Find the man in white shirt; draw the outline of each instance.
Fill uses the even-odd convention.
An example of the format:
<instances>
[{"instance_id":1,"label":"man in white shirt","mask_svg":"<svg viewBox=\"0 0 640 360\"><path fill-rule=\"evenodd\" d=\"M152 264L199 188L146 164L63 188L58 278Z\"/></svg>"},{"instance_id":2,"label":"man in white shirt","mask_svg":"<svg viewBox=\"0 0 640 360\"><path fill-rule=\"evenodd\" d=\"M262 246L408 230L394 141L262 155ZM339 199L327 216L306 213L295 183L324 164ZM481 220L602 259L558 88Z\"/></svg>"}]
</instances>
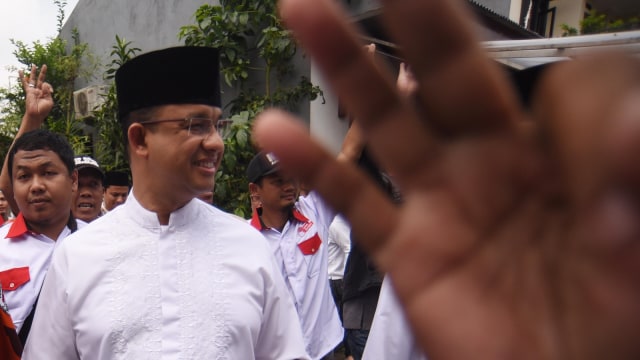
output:
<instances>
[{"instance_id":1,"label":"man in white shirt","mask_svg":"<svg viewBox=\"0 0 640 360\"><path fill-rule=\"evenodd\" d=\"M45 81L47 68L45 64L38 74L36 65L32 65L30 73L26 75L20 70L19 75L25 94L25 112L14 141L5 159L0 177L0 187L11 207L13 212L18 214L15 219L0 228L0 281L8 311L20 336L20 340L24 342L29 334L33 313L43 281L48 269L53 251L67 235L82 226L85 222L75 220L71 214L72 197L77 190L77 173L74 168L73 151L65 139L48 131L38 130L53 106L52 87Z\"/></svg>"},{"instance_id":2,"label":"man in white shirt","mask_svg":"<svg viewBox=\"0 0 640 360\"><path fill-rule=\"evenodd\" d=\"M307 351L313 359L320 359L331 352L341 341L344 333L330 289L328 278L328 252L327 247L329 227L335 216L335 212L325 204L314 190L305 196L298 197L298 186L296 181L280 173L277 159L272 154L261 152L252 159L247 168L247 173L251 195L259 201L250 223L263 234L271 248L295 305L301 322Z\"/></svg>"},{"instance_id":3,"label":"man in white shirt","mask_svg":"<svg viewBox=\"0 0 640 360\"><path fill-rule=\"evenodd\" d=\"M72 196L77 189L77 172L74 167L72 149L63 137L45 130L33 130L17 138L7 157L8 175L11 180L14 197L20 211L14 221L6 224L0 228L0 280L8 310L23 340L28 332L33 311L55 248L59 247L61 240L77 229L77 224L71 213Z\"/></svg>"},{"instance_id":4,"label":"man in white shirt","mask_svg":"<svg viewBox=\"0 0 640 360\"><path fill-rule=\"evenodd\" d=\"M343 280L345 271L346 261L351 249L350 228L348 223L342 215L337 215L334 219L329 228L328 251L328 270L331 292L338 311L341 322L343 321L343 299L342 301L344 286ZM345 340L338 347L344 350L345 355L349 360L350 352Z\"/></svg>"},{"instance_id":5,"label":"man in white shirt","mask_svg":"<svg viewBox=\"0 0 640 360\"><path fill-rule=\"evenodd\" d=\"M299 322L283 281L263 237L244 222L194 198L213 187L215 175L222 159L224 145L215 127L221 112L217 50L203 47L177 47L143 54L125 63L116 73L120 122L127 139L133 182L131 193L125 203L87 226L83 231L68 238L56 253L41 294L42 301L34 320L34 335L26 345L24 359L152 359L169 358L204 359L307 359Z\"/></svg>"}]
</instances>

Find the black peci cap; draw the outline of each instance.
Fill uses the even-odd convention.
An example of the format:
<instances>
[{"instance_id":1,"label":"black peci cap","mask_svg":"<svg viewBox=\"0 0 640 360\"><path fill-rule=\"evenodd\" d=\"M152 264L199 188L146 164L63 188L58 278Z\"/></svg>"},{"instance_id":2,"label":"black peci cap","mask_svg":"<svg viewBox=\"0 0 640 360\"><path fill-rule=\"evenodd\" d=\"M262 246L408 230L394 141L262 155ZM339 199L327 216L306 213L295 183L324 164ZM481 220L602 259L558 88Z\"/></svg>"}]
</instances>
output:
<instances>
[{"instance_id":1,"label":"black peci cap","mask_svg":"<svg viewBox=\"0 0 640 360\"><path fill-rule=\"evenodd\" d=\"M126 186L131 187L129 176L126 172L114 171L109 171L105 173L105 185L104 183L105 188L111 186Z\"/></svg>"},{"instance_id":2,"label":"black peci cap","mask_svg":"<svg viewBox=\"0 0 640 360\"><path fill-rule=\"evenodd\" d=\"M179 104L202 104L221 107L219 61L219 53L217 49L206 47L174 47L142 54L128 61L117 70L115 78L118 104L118 114L120 121L132 111L160 105Z\"/></svg>"}]
</instances>

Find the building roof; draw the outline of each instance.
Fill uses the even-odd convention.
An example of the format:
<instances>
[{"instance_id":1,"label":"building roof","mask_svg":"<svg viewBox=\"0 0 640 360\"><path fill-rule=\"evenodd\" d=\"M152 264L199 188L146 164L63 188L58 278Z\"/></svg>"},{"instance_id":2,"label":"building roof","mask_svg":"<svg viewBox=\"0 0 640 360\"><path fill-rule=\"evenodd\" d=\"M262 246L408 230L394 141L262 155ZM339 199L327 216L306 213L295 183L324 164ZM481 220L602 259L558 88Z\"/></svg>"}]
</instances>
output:
<instances>
[{"instance_id":1,"label":"building roof","mask_svg":"<svg viewBox=\"0 0 640 360\"><path fill-rule=\"evenodd\" d=\"M493 32L492 38L523 39L537 39L543 37L536 33L526 29L518 24L473 0L468 0L472 10L475 14L481 25ZM353 17L352 20L362 26L365 32L364 41L377 43L378 51L391 58L396 58L396 45L391 41L380 23L381 8L376 8Z\"/></svg>"},{"instance_id":2,"label":"building roof","mask_svg":"<svg viewBox=\"0 0 640 360\"><path fill-rule=\"evenodd\" d=\"M522 69L550 62L568 59L596 51L610 50L625 51L640 57L640 30L623 32L565 37L521 40L507 40L482 42L489 56L513 68Z\"/></svg>"},{"instance_id":3,"label":"building roof","mask_svg":"<svg viewBox=\"0 0 640 360\"><path fill-rule=\"evenodd\" d=\"M476 14L480 19L484 25L492 30L504 35L512 39L542 38L543 36L527 29L503 15L497 13L491 9L473 0L467 0Z\"/></svg>"}]
</instances>

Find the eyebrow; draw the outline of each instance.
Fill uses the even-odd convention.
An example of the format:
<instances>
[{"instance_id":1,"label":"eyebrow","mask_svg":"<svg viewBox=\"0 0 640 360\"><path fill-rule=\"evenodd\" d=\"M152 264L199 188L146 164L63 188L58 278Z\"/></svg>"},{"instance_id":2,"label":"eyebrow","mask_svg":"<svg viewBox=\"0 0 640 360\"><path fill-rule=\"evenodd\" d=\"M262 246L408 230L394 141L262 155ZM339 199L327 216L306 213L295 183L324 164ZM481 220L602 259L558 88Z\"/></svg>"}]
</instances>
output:
<instances>
[{"instance_id":1,"label":"eyebrow","mask_svg":"<svg viewBox=\"0 0 640 360\"><path fill-rule=\"evenodd\" d=\"M46 161L46 162L39 164L35 166L22 165L16 164L17 170L30 169L34 168L39 169L50 167L55 167L55 164L51 161Z\"/></svg>"}]
</instances>

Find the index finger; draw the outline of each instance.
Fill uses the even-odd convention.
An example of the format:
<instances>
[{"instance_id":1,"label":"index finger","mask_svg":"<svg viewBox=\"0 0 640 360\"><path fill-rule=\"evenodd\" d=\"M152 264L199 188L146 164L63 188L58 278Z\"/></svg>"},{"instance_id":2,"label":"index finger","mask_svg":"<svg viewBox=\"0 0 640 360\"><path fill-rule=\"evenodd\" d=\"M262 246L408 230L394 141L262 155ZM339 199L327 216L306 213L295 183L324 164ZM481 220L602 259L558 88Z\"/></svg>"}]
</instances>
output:
<instances>
[{"instance_id":1,"label":"index finger","mask_svg":"<svg viewBox=\"0 0 640 360\"><path fill-rule=\"evenodd\" d=\"M435 149L438 145L407 100L398 93L395 87L395 82L391 75L375 64L375 60L363 49L356 30L334 0L281 0L279 4L281 17L310 54L344 104L348 113L353 115L360 122L367 141L379 145L371 147L373 155L383 167L397 175L402 189L409 185L401 182L416 178L411 177L438 153Z\"/></svg>"},{"instance_id":2,"label":"index finger","mask_svg":"<svg viewBox=\"0 0 640 360\"><path fill-rule=\"evenodd\" d=\"M378 264L383 266L389 264L379 258L384 252L378 251L385 245L397 222L396 207L391 202L368 177L346 162L338 161L321 146L310 138L307 130L300 122L287 113L275 109L262 112L254 122L252 136L264 150L274 152L282 166L281 170L317 190L333 209L346 215L352 225L352 231L363 248L378 257ZM370 209L376 209L376 223L371 223Z\"/></svg>"}]
</instances>

